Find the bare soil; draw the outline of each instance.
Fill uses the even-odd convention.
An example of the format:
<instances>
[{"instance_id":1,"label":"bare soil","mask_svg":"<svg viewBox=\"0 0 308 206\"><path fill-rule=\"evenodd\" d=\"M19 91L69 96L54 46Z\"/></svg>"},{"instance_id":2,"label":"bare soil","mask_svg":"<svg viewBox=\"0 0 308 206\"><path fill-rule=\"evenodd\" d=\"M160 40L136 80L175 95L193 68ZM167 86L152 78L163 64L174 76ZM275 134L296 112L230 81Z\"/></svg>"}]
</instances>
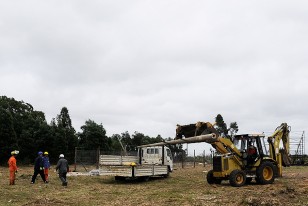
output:
<instances>
[{"instance_id":1,"label":"bare soil","mask_svg":"<svg viewBox=\"0 0 308 206\"><path fill-rule=\"evenodd\" d=\"M268 206L297 205L308 205L308 167L302 166L284 168L283 173L283 177L276 179L274 183L269 185L259 185L253 182L251 184L238 188L230 186L228 181L223 181L221 185L209 185L205 179L206 171L210 170L211 166L197 165L195 168L187 165L184 169L179 166L171 174L169 178L153 178L146 182L134 181L119 182L115 181L113 177L91 176L72 176L68 177L68 187L63 187L56 173L51 168L50 173L50 184L44 184L39 176L35 184L30 184L31 175L33 171L31 167L21 167L17 176L16 185L9 187L9 177L8 168L0 167L0 205L22 205L26 206L41 205L128 205L205 205L209 206L214 205L249 205L253 206L262 205Z\"/></svg>"}]
</instances>

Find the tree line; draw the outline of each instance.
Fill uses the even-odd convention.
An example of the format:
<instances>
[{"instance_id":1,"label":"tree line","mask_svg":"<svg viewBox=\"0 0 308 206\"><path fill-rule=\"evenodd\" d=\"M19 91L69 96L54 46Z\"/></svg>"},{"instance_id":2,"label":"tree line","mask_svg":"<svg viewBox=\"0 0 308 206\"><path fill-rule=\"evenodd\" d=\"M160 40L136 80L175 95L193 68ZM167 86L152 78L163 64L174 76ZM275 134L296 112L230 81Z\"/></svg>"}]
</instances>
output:
<instances>
[{"instance_id":1,"label":"tree line","mask_svg":"<svg viewBox=\"0 0 308 206\"><path fill-rule=\"evenodd\" d=\"M95 149L99 148L104 151L119 151L124 149L127 151L135 151L138 145L154 143L174 139L169 137L165 139L159 135L152 137L145 135L139 132L135 132L131 135L127 131L120 134L114 134L108 138L106 131L102 124L99 124L89 119L81 127L81 132L77 132L72 125L72 121L69 114L69 110L65 107L61 109L59 114L48 123L47 123L44 112L35 110L31 104L4 96L0 96L0 164L5 164L12 150L19 150L20 152L18 157L19 161L25 164L32 163L36 156L38 151L49 151L51 162L56 162L59 154L63 153L71 163L74 161L75 147L81 147L85 149ZM217 115L216 120L216 126L221 134L228 134L231 127L227 129L225 124L221 115ZM170 148L174 155L176 155L184 152L181 145L172 145ZM236 122L231 131L237 132L238 128Z\"/></svg>"}]
</instances>

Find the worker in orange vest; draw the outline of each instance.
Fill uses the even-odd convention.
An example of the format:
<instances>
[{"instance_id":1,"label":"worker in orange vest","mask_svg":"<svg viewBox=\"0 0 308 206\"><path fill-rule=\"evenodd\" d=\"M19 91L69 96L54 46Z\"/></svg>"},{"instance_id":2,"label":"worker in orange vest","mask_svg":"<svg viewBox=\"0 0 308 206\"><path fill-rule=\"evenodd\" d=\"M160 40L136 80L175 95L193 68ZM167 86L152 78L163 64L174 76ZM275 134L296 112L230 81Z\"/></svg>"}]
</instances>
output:
<instances>
[{"instance_id":1,"label":"worker in orange vest","mask_svg":"<svg viewBox=\"0 0 308 206\"><path fill-rule=\"evenodd\" d=\"M19 155L19 151L15 150L11 152L11 156L8 161L10 176L10 181L9 185L14 185L15 183L15 174L16 174L18 170L16 162L16 158L15 158L18 153Z\"/></svg>"}]
</instances>

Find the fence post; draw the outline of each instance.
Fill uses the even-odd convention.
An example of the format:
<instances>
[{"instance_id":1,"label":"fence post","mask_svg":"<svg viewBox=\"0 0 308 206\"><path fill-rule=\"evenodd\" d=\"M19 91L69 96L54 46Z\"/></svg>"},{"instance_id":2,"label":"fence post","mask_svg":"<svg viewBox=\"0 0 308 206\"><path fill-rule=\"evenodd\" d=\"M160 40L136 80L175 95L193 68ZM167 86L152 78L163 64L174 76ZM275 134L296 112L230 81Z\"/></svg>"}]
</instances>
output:
<instances>
[{"instance_id":1,"label":"fence post","mask_svg":"<svg viewBox=\"0 0 308 206\"><path fill-rule=\"evenodd\" d=\"M195 155L195 149L194 152L194 169L195 167L195 162L196 164Z\"/></svg>"},{"instance_id":2,"label":"fence post","mask_svg":"<svg viewBox=\"0 0 308 206\"><path fill-rule=\"evenodd\" d=\"M205 149L203 152L203 165L205 168Z\"/></svg>"},{"instance_id":3,"label":"fence post","mask_svg":"<svg viewBox=\"0 0 308 206\"><path fill-rule=\"evenodd\" d=\"M77 162L77 147L75 147L75 152L74 165L74 170L76 173L77 169L77 164L76 166Z\"/></svg>"},{"instance_id":4,"label":"fence post","mask_svg":"<svg viewBox=\"0 0 308 206\"><path fill-rule=\"evenodd\" d=\"M99 169L99 165L100 151L100 145L97 149L97 156L96 161L97 165L96 163L96 169Z\"/></svg>"},{"instance_id":5,"label":"fence post","mask_svg":"<svg viewBox=\"0 0 308 206\"><path fill-rule=\"evenodd\" d=\"M182 153L182 159L181 157L182 161L182 168L184 168L184 158L185 154L183 150L181 153Z\"/></svg>"}]
</instances>

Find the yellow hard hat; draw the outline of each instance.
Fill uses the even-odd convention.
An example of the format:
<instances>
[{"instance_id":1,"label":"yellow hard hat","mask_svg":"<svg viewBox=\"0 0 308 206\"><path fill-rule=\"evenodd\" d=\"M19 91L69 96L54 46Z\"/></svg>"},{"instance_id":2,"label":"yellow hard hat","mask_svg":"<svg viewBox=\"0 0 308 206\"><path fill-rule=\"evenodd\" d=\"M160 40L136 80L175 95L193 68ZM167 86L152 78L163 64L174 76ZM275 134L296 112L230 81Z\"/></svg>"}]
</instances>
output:
<instances>
[{"instance_id":1,"label":"yellow hard hat","mask_svg":"<svg viewBox=\"0 0 308 206\"><path fill-rule=\"evenodd\" d=\"M15 150L11 152L11 155L15 155L19 154L19 151Z\"/></svg>"},{"instance_id":2,"label":"yellow hard hat","mask_svg":"<svg viewBox=\"0 0 308 206\"><path fill-rule=\"evenodd\" d=\"M48 152L46 151L45 150L44 155L48 155Z\"/></svg>"}]
</instances>

